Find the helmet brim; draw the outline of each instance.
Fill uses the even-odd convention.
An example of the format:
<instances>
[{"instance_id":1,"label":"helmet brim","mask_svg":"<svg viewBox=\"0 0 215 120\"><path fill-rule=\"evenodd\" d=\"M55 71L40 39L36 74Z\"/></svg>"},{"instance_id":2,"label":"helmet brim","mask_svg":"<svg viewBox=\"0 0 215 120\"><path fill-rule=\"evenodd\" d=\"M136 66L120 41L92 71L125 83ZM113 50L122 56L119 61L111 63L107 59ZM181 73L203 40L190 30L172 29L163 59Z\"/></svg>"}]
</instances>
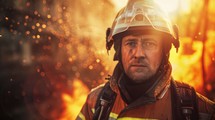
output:
<instances>
[{"instance_id":1,"label":"helmet brim","mask_svg":"<svg viewBox=\"0 0 215 120\"><path fill-rule=\"evenodd\" d=\"M144 26L145 27L141 26L137 26L139 27L131 27L129 28L125 31L117 34L113 36L114 41L116 40L120 40L124 37L130 35L146 35L148 34L160 36L163 38L170 40L174 39L173 36L167 33L160 31L154 29L153 27L149 26L148 27Z\"/></svg>"}]
</instances>

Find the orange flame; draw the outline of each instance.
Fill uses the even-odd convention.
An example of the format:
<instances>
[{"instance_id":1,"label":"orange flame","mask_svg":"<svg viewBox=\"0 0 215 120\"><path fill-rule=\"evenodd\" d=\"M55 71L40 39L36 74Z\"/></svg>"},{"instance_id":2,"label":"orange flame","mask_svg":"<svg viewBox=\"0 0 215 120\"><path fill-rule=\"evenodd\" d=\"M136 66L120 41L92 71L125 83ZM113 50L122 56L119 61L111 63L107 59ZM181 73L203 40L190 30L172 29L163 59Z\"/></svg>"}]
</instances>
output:
<instances>
[{"instance_id":1,"label":"orange flame","mask_svg":"<svg viewBox=\"0 0 215 120\"><path fill-rule=\"evenodd\" d=\"M74 120L80 111L82 106L84 103L86 99L86 97L89 91L87 87L80 81L82 80L74 80L73 83L72 87L74 91L73 90L73 95L71 96L70 94L64 93L62 95L62 100L63 98L65 108L64 113L63 113L61 118L59 119L62 120Z\"/></svg>"},{"instance_id":2,"label":"orange flame","mask_svg":"<svg viewBox=\"0 0 215 120\"><path fill-rule=\"evenodd\" d=\"M190 38L181 38L181 46L179 52L180 53L175 53L175 49L172 49L170 55L170 61L172 65L173 69L173 75L174 79L188 83L198 89L202 87L202 83L201 64L201 60L200 62L201 57L202 43L200 42L193 42L192 44L192 39ZM187 49L188 48L190 49Z\"/></svg>"}]
</instances>

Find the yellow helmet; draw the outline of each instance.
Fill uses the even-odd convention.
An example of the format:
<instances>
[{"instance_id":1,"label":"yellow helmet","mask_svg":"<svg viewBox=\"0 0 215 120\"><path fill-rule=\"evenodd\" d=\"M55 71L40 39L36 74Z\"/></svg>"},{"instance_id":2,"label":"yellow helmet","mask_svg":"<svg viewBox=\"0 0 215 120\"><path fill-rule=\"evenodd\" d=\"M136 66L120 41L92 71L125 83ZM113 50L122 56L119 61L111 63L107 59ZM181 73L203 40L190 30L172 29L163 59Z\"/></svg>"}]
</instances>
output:
<instances>
[{"instance_id":1,"label":"yellow helmet","mask_svg":"<svg viewBox=\"0 0 215 120\"><path fill-rule=\"evenodd\" d=\"M179 45L178 35L178 31L177 27L172 25L168 16L160 7L157 3L152 0L129 0L126 6L120 10L115 19L112 25L112 28L108 28L106 35L106 43L107 41L106 47L109 51L114 42L114 40L118 40L119 36L121 39L123 36L128 34L132 32L134 33L139 32L150 32L149 28L150 29L152 29L154 33L155 32L161 32L166 34L170 36L171 43L178 49Z\"/></svg>"}]
</instances>

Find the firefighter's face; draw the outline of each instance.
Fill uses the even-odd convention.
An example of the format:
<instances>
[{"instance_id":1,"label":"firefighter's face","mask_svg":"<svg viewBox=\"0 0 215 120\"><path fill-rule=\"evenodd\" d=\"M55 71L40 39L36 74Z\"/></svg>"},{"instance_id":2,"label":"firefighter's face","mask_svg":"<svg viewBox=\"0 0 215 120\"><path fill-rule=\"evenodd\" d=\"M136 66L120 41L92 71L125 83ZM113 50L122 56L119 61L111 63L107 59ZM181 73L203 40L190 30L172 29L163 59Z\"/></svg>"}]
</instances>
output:
<instances>
[{"instance_id":1,"label":"firefighter's face","mask_svg":"<svg viewBox=\"0 0 215 120\"><path fill-rule=\"evenodd\" d=\"M153 34L148 34L146 35L130 35L123 37L122 42L121 52L122 54L122 62L124 70L128 77L134 81L134 82L139 83L145 81L154 75L157 71L161 63L162 57L162 41L160 36L152 35Z\"/></svg>"}]
</instances>

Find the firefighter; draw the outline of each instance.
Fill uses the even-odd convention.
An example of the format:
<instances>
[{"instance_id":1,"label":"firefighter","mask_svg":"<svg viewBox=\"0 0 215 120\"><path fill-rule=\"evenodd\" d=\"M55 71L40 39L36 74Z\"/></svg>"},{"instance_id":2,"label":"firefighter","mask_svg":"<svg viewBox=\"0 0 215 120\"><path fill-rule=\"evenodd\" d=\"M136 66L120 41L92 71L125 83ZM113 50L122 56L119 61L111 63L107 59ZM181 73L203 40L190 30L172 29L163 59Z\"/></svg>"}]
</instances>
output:
<instances>
[{"instance_id":1,"label":"firefighter","mask_svg":"<svg viewBox=\"0 0 215 120\"><path fill-rule=\"evenodd\" d=\"M215 120L215 103L196 92L193 87L181 82L175 81L172 76L172 68L169 59L170 51L172 44L178 52L179 45L179 39L177 26L173 25L167 15L162 10L157 3L151 0L130 0L125 7L120 10L115 19L111 28L107 29L106 43L107 50L110 50L113 43L115 51L114 60L118 61L118 62L113 72L113 75L109 77L109 81L104 85L102 85L92 90L88 96L86 101L76 120L113 120L117 119L122 120L156 120L154 119L165 120Z\"/></svg>"}]
</instances>

